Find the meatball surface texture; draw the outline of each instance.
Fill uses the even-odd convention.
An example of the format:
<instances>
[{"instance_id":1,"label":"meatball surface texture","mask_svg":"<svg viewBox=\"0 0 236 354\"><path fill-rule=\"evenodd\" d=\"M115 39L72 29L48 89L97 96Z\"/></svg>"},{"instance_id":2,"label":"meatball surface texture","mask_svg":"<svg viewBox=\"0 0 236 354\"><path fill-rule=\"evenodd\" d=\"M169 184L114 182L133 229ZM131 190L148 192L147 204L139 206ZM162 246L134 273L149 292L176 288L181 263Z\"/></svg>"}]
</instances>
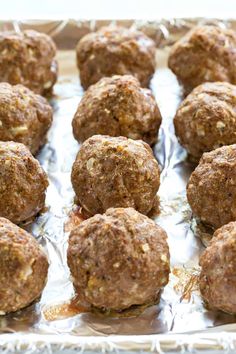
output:
<instances>
[{"instance_id":1,"label":"meatball surface texture","mask_svg":"<svg viewBox=\"0 0 236 354\"><path fill-rule=\"evenodd\" d=\"M121 75L130 74L136 77L144 87L149 85L150 80L155 70L155 43L143 33L139 31L129 29L122 27L111 26L109 27L104 27L95 32L85 35L79 42L76 49L77 55L77 63L80 73L80 78L82 86L86 89L91 85L97 82L103 77L109 77L115 75Z\"/></svg>"},{"instance_id":2,"label":"meatball surface texture","mask_svg":"<svg viewBox=\"0 0 236 354\"><path fill-rule=\"evenodd\" d=\"M154 157L151 149L148 144L123 137L111 137L99 135L95 135L84 142L79 151L73 165L71 178L73 187L77 198L77 202L90 214L102 213L111 207L133 207L141 213L146 214L152 209L160 183L160 172L158 164Z\"/></svg>"},{"instance_id":3,"label":"meatball surface texture","mask_svg":"<svg viewBox=\"0 0 236 354\"><path fill-rule=\"evenodd\" d=\"M182 38L174 44L171 50L168 62L169 67L175 74L184 87L186 92L190 92L195 87L205 82L225 81L236 85L236 35L233 30L207 25L195 27Z\"/></svg>"},{"instance_id":4,"label":"meatball surface texture","mask_svg":"<svg viewBox=\"0 0 236 354\"><path fill-rule=\"evenodd\" d=\"M200 219L204 223L216 229L230 222L236 220L236 144L233 145L225 146L212 151L208 153L204 153L197 167L190 177L187 187L187 193L188 201L192 209L194 215Z\"/></svg>"},{"instance_id":5,"label":"meatball surface texture","mask_svg":"<svg viewBox=\"0 0 236 354\"><path fill-rule=\"evenodd\" d=\"M210 308L221 310L228 313L236 314L236 299L235 295L236 291L236 276L235 278L236 270L236 222L230 222L229 224L225 225L216 231L214 234L210 244L201 256L200 263L202 268L200 276L200 290L203 298Z\"/></svg>"},{"instance_id":6,"label":"meatball surface texture","mask_svg":"<svg viewBox=\"0 0 236 354\"><path fill-rule=\"evenodd\" d=\"M29 151L23 144L12 142L0 142L0 216L8 219L17 224L30 218L37 214L44 206L45 200L45 194L48 184L48 180L46 174L37 160L33 157Z\"/></svg>"},{"instance_id":7,"label":"meatball surface texture","mask_svg":"<svg viewBox=\"0 0 236 354\"><path fill-rule=\"evenodd\" d=\"M8 220L0 217L0 315L4 315L5 313L14 312L27 306L30 304L40 296L46 283L48 268L48 262L47 257L40 245L37 242L29 233L15 225Z\"/></svg>"},{"instance_id":8,"label":"meatball surface texture","mask_svg":"<svg viewBox=\"0 0 236 354\"><path fill-rule=\"evenodd\" d=\"M89 88L85 93L79 104L72 123L74 136L78 141L84 141L95 134L99 134L113 136L125 136L132 139L139 140L143 140L151 145L156 142L158 132L161 122L161 115L154 97L149 89L141 88L137 79L129 75L122 76L114 76L110 78L103 78Z\"/></svg>"},{"instance_id":9,"label":"meatball surface texture","mask_svg":"<svg viewBox=\"0 0 236 354\"><path fill-rule=\"evenodd\" d=\"M117 310L122 310L134 305L150 304L157 301L159 292L168 282L170 269L169 262L169 252L166 233L163 229L154 223L154 221L136 211L132 208L112 208L102 215L98 214L91 218L81 223L76 229L71 232L69 240L68 257L68 264L70 268L73 279L74 286L79 298L80 302L86 304L102 309Z\"/></svg>"},{"instance_id":10,"label":"meatball surface texture","mask_svg":"<svg viewBox=\"0 0 236 354\"><path fill-rule=\"evenodd\" d=\"M181 104L177 111L174 121L175 129L176 134L180 142L193 157L198 161L204 152L210 151L222 146L236 143L236 86L225 82L217 82L215 83L204 83L193 90Z\"/></svg>"},{"instance_id":11,"label":"meatball surface texture","mask_svg":"<svg viewBox=\"0 0 236 354\"><path fill-rule=\"evenodd\" d=\"M0 32L0 82L7 82L13 85L22 84L38 94L46 95L51 93L53 86L57 79L58 64L55 58L56 52L56 47L52 39L48 35L32 30L27 30L19 33L11 32Z\"/></svg>"},{"instance_id":12,"label":"meatball surface texture","mask_svg":"<svg viewBox=\"0 0 236 354\"><path fill-rule=\"evenodd\" d=\"M0 83L0 141L13 141L22 143L28 147L32 154L35 154L46 141L46 134L52 123L53 111L46 99L39 95L33 93L33 92L22 85L18 85L12 86L7 83Z\"/></svg>"}]
</instances>

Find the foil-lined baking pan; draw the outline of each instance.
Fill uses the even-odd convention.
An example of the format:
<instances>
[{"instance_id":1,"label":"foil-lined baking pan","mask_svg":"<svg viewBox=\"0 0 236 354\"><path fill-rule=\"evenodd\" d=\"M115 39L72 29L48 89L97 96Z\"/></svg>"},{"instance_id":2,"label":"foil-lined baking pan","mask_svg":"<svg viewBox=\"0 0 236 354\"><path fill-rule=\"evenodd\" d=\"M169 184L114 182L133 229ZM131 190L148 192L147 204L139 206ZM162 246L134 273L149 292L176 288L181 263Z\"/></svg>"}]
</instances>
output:
<instances>
[{"instance_id":1,"label":"foil-lined baking pan","mask_svg":"<svg viewBox=\"0 0 236 354\"><path fill-rule=\"evenodd\" d=\"M74 204L74 195L70 180L71 167L79 147L72 134L71 121L83 93L79 80L75 59L75 44L85 34L111 22L109 21L81 21L77 20L59 21L16 21L0 22L0 30L19 30L31 28L47 33L52 36L58 45L59 79L54 90L54 95L50 102L54 109L54 122L48 136L48 141L37 157L48 175L50 183L47 193L46 210L31 225L22 225L34 235L47 251L50 261L48 282L40 301L19 312L0 317L0 353L22 353L123 352L127 353L136 352L182 353L186 352L203 353L236 353L236 317L206 309L199 294L198 283L199 268L198 263L199 256L204 248L186 199L186 183L194 167L187 161L184 149L179 145L175 136L172 122L177 108L182 99L182 91L175 77L167 67L167 60L170 46L193 26L199 23L209 23L213 25L236 28L236 20L172 19L152 22L144 21L115 21L120 24L141 29L155 40L157 47L157 69L150 85L158 103L163 118L158 141L154 148L154 153L162 168L161 179L161 186L158 193L160 200L160 214L154 218L167 232L171 255L172 271L169 284L164 290L159 304L124 316L106 316L96 313L76 313L69 305L73 295L73 289L66 260L67 241L69 232L82 218Z\"/></svg>"}]
</instances>

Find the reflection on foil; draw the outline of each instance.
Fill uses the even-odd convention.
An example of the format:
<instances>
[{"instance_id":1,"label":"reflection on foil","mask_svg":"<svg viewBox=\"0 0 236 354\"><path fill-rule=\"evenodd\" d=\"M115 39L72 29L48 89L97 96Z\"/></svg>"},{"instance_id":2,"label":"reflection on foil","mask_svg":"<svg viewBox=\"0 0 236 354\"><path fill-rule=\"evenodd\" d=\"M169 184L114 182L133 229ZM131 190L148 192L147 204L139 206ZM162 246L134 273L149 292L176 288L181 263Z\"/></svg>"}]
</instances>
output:
<instances>
[{"instance_id":1,"label":"reflection on foil","mask_svg":"<svg viewBox=\"0 0 236 354\"><path fill-rule=\"evenodd\" d=\"M140 309L125 316L107 316L70 306L74 293L66 260L68 233L86 217L74 204L74 196L70 179L71 168L79 147L72 134L71 121L83 93L78 81L74 51L59 51L58 56L61 73L59 81L55 87L55 95L51 102L54 109L54 121L48 137L48 142L37 157L48 175L50 182L47 194L46 209L33 223L24 227L34 235L49 255L50 263L48 282L40 301L19 312L0 317L0 333L25 332L40 335L59 334L70 335L69 342L73 342L73 336L87 336L87 344L90 344L88 336L127 335L147 335L162 333L183 333L210 330L208 328L236 322L234 317L223 313L206 310L199 294L198 283L198 262L203 246L195 227L191 211L188 205L185 191L187 181L194 167L187 161L185 151L180 147L174 134L173 117L180 102L182 93L177 81L166 65L169 48L162 44L163 49L157 49L157 70L151 84L152 89L160 108L163 119L158 142L154 148L154 153L161 166L161 184L158 195L160 201L159 212L155 219L167 232L170 249L172 270L169 283L162 293L159 304ZM178 30L175 34L182 33L194 24L194 20L188 21L180 20L172 23L164 20L158 28L162 35L157 38L169 39L178 23ZM159 36L154 30L155 26L151 28L144 25ZM63 22L63 31L67 28ZM136 336L132 343L138 341ZM181 350L181 345L176 349Z\"/></svg>"}]
</instances>

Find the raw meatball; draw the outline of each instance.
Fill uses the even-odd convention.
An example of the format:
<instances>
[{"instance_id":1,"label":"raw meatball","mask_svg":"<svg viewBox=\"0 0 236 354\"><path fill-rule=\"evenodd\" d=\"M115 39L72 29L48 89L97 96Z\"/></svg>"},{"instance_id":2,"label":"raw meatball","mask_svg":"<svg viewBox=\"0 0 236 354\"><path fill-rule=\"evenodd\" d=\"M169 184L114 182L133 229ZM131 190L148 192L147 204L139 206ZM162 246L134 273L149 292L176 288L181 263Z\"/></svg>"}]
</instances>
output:
<instances>
[{"instance_id":1,"label":"raw meatball","mask_svg":"<svg viewBox=\"0 0 236 354\"><path fill-rule=\"evenodd\" d=\"M0 315L4 315L6 313L16 311L25 307L38 298L43 290L47 279L48 263L47 258L41 247L29 233L15 225L5 218L0 218Z\"/></svg>"},{"instance_id":2,"label":"raw meatball","mask_svg":"<svg viewBox=\"0 0 236 354\"><path fill-rule=\"evenodd\" d=\"M144 214L148 213L154 205L156 194L160 184L160 173L158 164L153 155L151 148L145 143L141 141L136 141L122 137L112 137L97 135L90 138L83 143L73 165L72 174L72 182L77 198L78 203L91 214L102 213L111 207L132 207Z\"/></svg>"},{"instance_id":3,"label":"raw meatball","mask_svg":"<svg viewBox=\"0 0 236 354\"><path fill-rule=\"evenodd\" d=\"M44 206L46 189L48 185L47 176L37 160L33 157L27 148L23 144L12 142L0 142L0 216L8 219L17 224L30 218L38 213Z\"/></svg>"},{"instance_id":4,"label":"raw meatball","mask_svg":"<svg viewBox=\"0 0 236 354\"><path fill-rule=\"evenodd\" d=\"M155 70L155 43L142 32L121 27L104 27L96 32L85 35L79 42L76 49L77 53L77 64L80 71L80 78L82 86L86 89L87 88L98 81L103 77L108 77L114 75L121 75L130 74L136 77L140 82L142 86L148 86L150 80Z\"/></svg>"},{"instance_id":5,"label":"raw meatball","mask_svg":"<svg viewBox=\"0 0 236 354\"><path fill-rule=\"evenodd\" d=\"M192 91L182 103L177 111L174 121L176 134L178 137L180 142L193 157L198 160L204 152L210 151L221 146L236 143L236 86L226 83L216 82L218 83L206 83L199 86Z\"/></svg>"},{"instance_id":6,"label":"raw meatball","mask_svg":"<svg viewBox=\"0 0 236 354\"><path fill-rule=\"evenodd\" d=\"M209 246L202 255L200 261L202 268L200 276L200 290L204 299L208 304L210 308L217 309L230 313L236 314L236 276L235 278L236 270L236 222L232 222L219 229L214 233L213 238Z\"/></svg>"},{"instance_id":7,"label":"raw meatball","mask_svg":"<svg viewBox=\"0 0 236 354\"><path fill-rule=\"evenodd\" d=\"M110 78L104 78L94 85L91 86L85 93L79 105L73 120L73 127L74 137L79 141L83 141L95 134L101 134L113 136L125 136L134 139L140 139L145 141L150 144L156 143L158 131L161 123L161 115L154 97L149 89L141 88L137 79L128 75L123 76L114 76Z\"/></svg>"},{"instance_id":8,"label":"raw meatball","mask_svg":"<svg viewBox=\"0 0 236 354\"><path fill-rule=\"evenodd\" d=\"M112 208L102 215L97 215L81 223L76 229L71 232L69 240L68 257L68 264L70 268L73 279L74 286L79 298L79 302L103 309L122 310L134 305L149 304L157 301L158 295L161 289L167 284L170 270L169 263L169 252L166 234L164 230L147 217L139 213L132 208Z\"/></svg>"},{"instance_id":9,"label":"raw meatball","mask_svg":"<svg viewBox=\"0 0 236 354\"><path fill-rule=\"evenodd\" d=\"M236 85L236 35L234 31L214 26L204 25L206 26L198 26L194 28L175 44L172 48L169 58L168 64L170 68L176 75L179 80L184 86L187 92L189 92L195 87L204 82L225 81Z\"/></svg>"},{"instance_id":10,"label":"raw meatball","mask_svg":"<svg viewBox=\"0 0 236 354\"><path fill-rule=\"evenodd\" d=\"M35 94L24 86L20 85L12 86L7 83L0 83L0 141L14 141L22 143L28 147L32 154L35 154L45 142L47 132L51 125L53 112L51 107L48 103L45 98Z\"/></svg>"},{"instance_id":11,"label":"raw meatball","mask_svg":"<svg viewBox=\"0 0 236 354\"><path fill-rule=\"evenodd\" d=\"M226 146L219 148L208 153L204 153L197 167L190 177L187 188L187 196L194 215L198 217L202 222L216 229L228 223L228 222L236 220L236 145Z\"/></svg>"},{"instance_id":12,"label":"raw meatball","mask_svg":"<svg viewBox=\"0 0 236 354\"><path fill-rule=\"evenodd\" d=\"M55 84L57 77L57 62L55 58L56 52L56 47L52 39L48 35L31 30L27 30L19 33L9 32L0 32L0 82L8 82L13 85L18 84L22 84L32 90L36 93L45 95L51 93L53 85Z\"/></svg>"}]
</instances>

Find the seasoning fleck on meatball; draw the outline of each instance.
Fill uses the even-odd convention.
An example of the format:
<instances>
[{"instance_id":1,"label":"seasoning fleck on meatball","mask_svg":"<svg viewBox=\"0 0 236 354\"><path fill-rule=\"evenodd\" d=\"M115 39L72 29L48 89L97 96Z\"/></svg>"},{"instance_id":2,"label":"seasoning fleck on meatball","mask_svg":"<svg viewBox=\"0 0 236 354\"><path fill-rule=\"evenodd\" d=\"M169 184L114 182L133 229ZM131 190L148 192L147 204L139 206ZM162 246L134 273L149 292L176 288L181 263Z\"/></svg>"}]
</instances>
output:
<instances>
[{"instance_id":1,"label":"seasoning fleck on meatball","mask_svg":"<svg viewBox=\"0 0 236 354\"><path fill-rule=\"evenodd\" d=\"M225 81L236 85L236 35L234 31L214 26L205 25L195 27L182 38L174 44L170 54L168 64L170 68L176 75L179 80L184 86L186 91L189 92L195 87L205 82Z\"/></svg>"},{"instance_id":2,"label":"seasoning fleck on meatball","mask_svg":"<svg viewBox=\"0 0 236 354\"><path fill-rule=\"evenodd\" d=\"M20 85L12 86L7 83L0 83L0 141L14 141L22 143L28 147L32 154L35 154L45 142L47 132L51 125L53 112L51 107L48 103L45 98L35 94L24 86Z\"/></svg>"},{"instance_id":3,"label":"seasoning fleck on meatball","mask_svg":"<svg viewBox=\"0 0 236 354\"><path fill-rule=\"evenodd\" d=\"M112 208L102 215L97 215L81 223L76 229L71 232L69 240L68 257L68 263L73 279L74 286L80 302L86 304L102 309L121 310L128 308L133 305L149 304L157 301L158 295L161 289L167 284L170 270L169 261L169 252L166 234L164 230L147 217L139 213L132 208Z\"/></svg>"},{"instance_id":4,"label":"seasoning fleck on meatball","mask_svg":"<svg viewBox=\"0 0 236 354\"><path fill-rule=\"evenodd\" d=\"M236 314L236 276L235 278L236 270L236 222L232 222L217 230L214 234L210 244L200 258L200 264L202 268L200 276L200 290L203 298L210 308L222 310L228 313Z\"/></svg>"},{"instance_id":5,"label":"seasoning fleck on meatball","mask_svg":"<svg viewBox=\"0 0 236 354\"><path fill-rule=\"evenodd\" d=\"M204 152L210 151L221 146L236 143L236 86L223 82L219 82L215 83L206 83L199 86L192 91L182 103L177 111L174 121L176 134L178 137L180 142L192 156L198 160Z\"/></svg>"},{"instance_id":6,"label":"seasoning fleck on meatball","mask_svg":"<svg viewBox=\"0 0 236 354\"><path fill-rule=\"evenodd\" d=\"M85 35L79 42L76 49L77 53L77 64L80 71L80 78L82 86L86 89L92 84L96 83L98 81L103 77L109 77L115 75L121 75L130 74L136 77L140 82L142 86L148 86L150 80L155 70L155 43L142 32L121 27L103 27L96 32Z\"/></svg>"},{"instance_id":7,"label":"seasoning fleck on meatball","mask_svg":"<svg viewBox=\"0 0 236 354\"><path fill-rule=\"evenodd\" d=\"M27 30L19 33L9 32L0 32L0 82L7 82L13 85L17 84L21 84L27 87L36 93L45 95L50 94L57 78L57 62L55 58L56 52L56 47L52 39L48 35L31 30Z\"/></svg>"},{"instance_id":8,"label":"seasoning fleck on meatball","mask_svg":"<svg viewBox=\"0 0 236 354\"><path fill-rule=\"evenodd\" d=\"M8 220L0 217L0 315L10 312L14 312L27 306L40 296L47 280L48 264L47 258L42 248L30 234L12 223Z\"/></svg>"},{"instance_id":9,"label":"seasoning fleck on meatball","mask_svg":"<svg viewBox=\"0 0 236 354\"><path fill-rule=\"evenodd\" d=\"M187 187L187 196L194 215L200 219L204 223L216 229L230 222L236 220L236 145L226 146L219 148L208 153L204 153L199 164L190 177Z\"/></svg>"},{"instance_id":10,"label":"seasoning fleck on meatball","mask_svg":"<svg viewBox=\"0 0 236 354\"><path fill-rule=\"evenodd\" d=\"M38 213L44 206L46 189L48 185L48 182L46 174L37 160L33 157L29 151L23 144L12 142L0 142L0 216L8 219L17 224L30 218Z\"/></svg>"},{"instance_id":11,"label":"seasoning fleck on meatball","mask_svg":"<svg viewBox=\"0 0 236 354\"><path fill-rule=\"evenodd\" d=\"M158 131L161 123L161 115L154 97L149 89L141 88L137 79L128 75L123 76L114 76L110 78L103 78L98 82L90 87L85 93L78 107L73 120L73 127L74 137L79 141L83 141L96 134L100 134L112 136L125 136L136 140L139 139L143 140L150 144L156 143Z\"/></svg>"},{"instance_id":12,"label":"seasoning fleck on meatball","mask_svg":"<svg viewBox=\"0 0 236 354\"><path fill-rule=\"evenodd\" d=\"M90 138L83 143L78 153L75 161L73 165L71 179L78 203L88 212L93 215L97 213L102 213L111 207L133 207L141 213L146 214L153 208L160 182L160 173L158 165L148 144L123 137L112 137L97 135Z\"/></svg>"}]
</instances>

